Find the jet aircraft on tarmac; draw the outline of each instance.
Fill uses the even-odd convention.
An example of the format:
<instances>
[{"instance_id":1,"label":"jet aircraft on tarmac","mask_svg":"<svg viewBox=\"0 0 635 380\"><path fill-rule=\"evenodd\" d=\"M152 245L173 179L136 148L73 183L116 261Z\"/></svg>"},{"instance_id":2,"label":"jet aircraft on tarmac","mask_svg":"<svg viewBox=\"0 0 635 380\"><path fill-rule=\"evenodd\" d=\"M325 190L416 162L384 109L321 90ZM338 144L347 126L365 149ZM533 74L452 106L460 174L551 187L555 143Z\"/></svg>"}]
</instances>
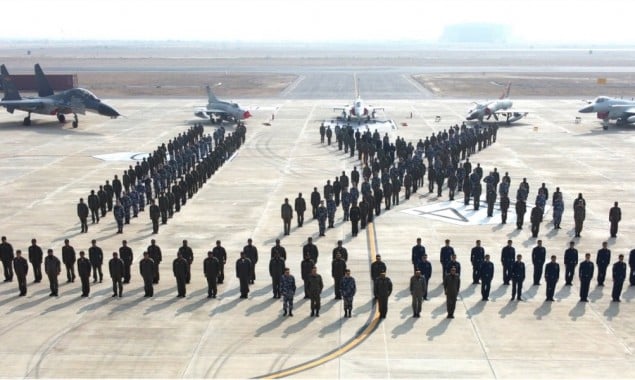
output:
<instances>
[{"instance_id":1,"label":"jet aircraft on tarmac","mask_svg":"<svg viewBox=\"0 0 635 380\"><path fill-rule=\"evenodd\" d=\"M481 124L485 118L488 122L492 116L496 122L503 121L507 124L517 121L526 116L528 112L509 111L513 104L509 97L511 83L509 83L498 100L488 101L481 103L474 102L475 107L469 111L466 120L478 120Z\"/></svg>"},{"instance_id":2,"label":"jet aircraft on tarmac","mask_svg":"<svg viewBox=\"0 0 635 380\"><path fill-rule=\"evenodd\" d=\"M603 129L608 130L610 120L616 120L616 125L619 126L631 125L635 123L635 101L608 97L606 96L599 96L593 101L586 106L580 109L578 112L583 113L597 113L597 118L602 120Z\"/></svg>"},{"instance_id":3,"label":"jet aircraft on tarmac","mask_svg":"<svg viewBox=\"0 0 635 380\"><path fill-rule=\"evenodd\" d=\"M19 93L8 72L4 64L0 66L1 79L4 90L4 96L0 102L0 106L5 107L9 113L13 113L15 109L29 113L23 120L23 125L27 126L31 124L31 114L56 115L58 119L61 123L65 122L65 114L74 114L73 128L77 128L78 124L78 119L77 114L84 115L87 111L96 113L107 117L116 118L121 115L114 108L104 103L88 90L81 88L74 88L55 94L40 66L36 63L35 68L36 81L38 85L38 97L34 97L22 98Z\"/></svg>"},{"instance_id":4,"label":"jet aircraft on tarmac","mask_svg":"<svg viewBox=\"0 0 635 380\"><path fill-rule=\"evenodd\" d=\"M210 86L206 86L208 97L208 103L206 107L200 107L195 112L195 116L205 119L209 119L212 123L225 121L238 122L247 119L252 116L250 112L242 108L236 103L219 100L213 93Z\"/></svg>"}]
</instances>

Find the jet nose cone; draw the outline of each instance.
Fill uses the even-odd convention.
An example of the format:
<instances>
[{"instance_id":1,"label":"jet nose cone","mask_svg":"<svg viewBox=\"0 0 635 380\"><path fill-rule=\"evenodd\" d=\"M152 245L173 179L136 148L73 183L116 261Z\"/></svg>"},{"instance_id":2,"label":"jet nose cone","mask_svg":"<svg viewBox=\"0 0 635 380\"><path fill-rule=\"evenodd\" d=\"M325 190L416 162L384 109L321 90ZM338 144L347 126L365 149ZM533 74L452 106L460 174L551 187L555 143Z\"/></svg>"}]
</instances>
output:
<instances>
[{"instance_id":1,"label":"jet nose cone","mask_svg":"<svg viewBox=\"0 0 635 380\"><path fill-rule=\"evenodd\" d=\"M578 112L583 113L589 113L594 112L594 107L593 105L589 105L580 109Z\"/></svg>"},{"instance_id":2,"label":"jet nose cone","mask_svg":"<svg viewBox=\"0 0 635 380\"><path fill-rule=\"evenodd\" d=\"M252 116L250 112L249 111L245 111L243 114L243 118L246 119L250 118Z\"/></svg>"},{"instance_id":3,"label":"jet nose cone","mask_svg":"<svg viewBox=\"0 0 635 380\"><path fill-rule=\"evenodd\" d=\"M120 113L117 111L112 107L106 104L102 103L101 103L98 108L98 112L100 115L107 116L113 118L120 116Z\"/></svg>"}]
</instances>

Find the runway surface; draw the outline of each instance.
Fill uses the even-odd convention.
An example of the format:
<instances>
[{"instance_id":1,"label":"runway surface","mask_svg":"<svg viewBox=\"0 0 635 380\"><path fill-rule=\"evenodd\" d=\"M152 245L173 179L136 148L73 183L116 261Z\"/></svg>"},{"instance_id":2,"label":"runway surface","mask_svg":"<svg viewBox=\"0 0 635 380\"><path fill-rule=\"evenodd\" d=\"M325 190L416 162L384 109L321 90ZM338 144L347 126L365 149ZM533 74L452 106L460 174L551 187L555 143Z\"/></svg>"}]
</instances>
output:
<instances>
[{"instance_id":1,"label":"runway surface","mask_svg":"<svg viewBox=\"0 0 635 380\"><path fill-rule=\"evenodd\" d=\"M447 199L447 192L440 198L422 191L375 219L375 234L352 237L339 209L335 228L318 238L317 223L309 216L303 228L292 227L291 236L283 236L279 210L284 197L294 199L300 191L308 198L311 190L360 163L330 146L319 144L319 122L336 116L332 105L352 99L353 75L348 72L333 83L320 84L319 77L301 80L294 91L278 99L238 99L243 103L263 106L248 123L246 144L154 237L146 210L118 235L111 213L81 235L75 207L77 200L133 163L128 161L100 161L92 156L111 153L148 151L188 128L200 99L116 99L111 103L127 117L111 121L92 114L81 118L78 130L58 123L54 118L33 115L33 126L21 127L22 114L0 113L0 134L5 142L0 158L1 231L16 248L25 251L34 236L43 249L52 247L60 258L63 239L68 237L76 250L86 250L95 237L108 258L126 238L135 253L132 282L125 287L123 299L112 299L108 275L101 284L92 284L91 298L81 299L79 282L66 284L62 273L60 297L49 297L47 278L35 285L30 272L28 297L17 297L17 283L0 283L0 341L0 363L3 378L122 378L145 377L180 378L263 376L320 358L358 336L373 312L368 254L374 249L382 255L394 284L387 317L359 346L318 366L293 375L302 378L432 377L437 378L630 378L635 346L635 288L626 286L620 304L610 302L611 275L604 288L592 284L589 304L578 303L579 279L569 288L559 281L554 304L544 303L545 286L531 286L531 249L535 244L527 227L518 231L512 223L457 225L404 212L415 208L435 205ZM525 121L499 130L497 143L470 158L485 168L511 173L513 191L524 176L530 184L530 200L543 181L552 193L558 185L564 193L565 212L561 230L553 230L548 214L540 232L548 253L557 255L563 277L562 255L572 237L572 199L581 192L587 200L587 216L581 238L576 240L580 253L595 253L606 239L613 252L611 261L635 248L635 220L630 215L635 206L633 145L635 129L613 128L605 132L591 116L575 124L578 100L517 100L514 105L531 113ZM360 74L360 89L366 100L386 107L386 115L400 127L390 134L414 142L459 122L469 104L462 100L418 100L424 93L408 82ZM294 317L281 318L281 302L272 298L268 267L269 249L279 237L289 253L287 263L298 284ZM429 302L424 303L421 319L411 319L409 281L412 271L409 252L417 237L422 237L433 266ZM311 235L321 251L317 267L325 282L320 318L310 318L300 278L301 247ZM358 290L351 319L343 319L341 302L334 299L329 256L340 238L349 252L348 265L357 281ZM463 266L462 289L455 320L447 320L438 259L439 249L449 237ZM523 302L508 302L510 290L501 284L499 252L509 238L528 264ZM496 265L491 302L480 302L480 286L470 285L469 251L479 238ZM202 268L203 257L219 238L228 251L227 281L219 287L219 299L208 300ZM255 283L248 300L240 300L233 265L250 236L260 251ZM162 249L161 281L152 300L143 298L143 287L137 262L153 236ZM177 299L170 264L184 238L194 250L193 276L186 299ZM624 214L617 239L608 239L608 209L618 200ZM325 93L334 89L342 98L294 100L295 96ZM374 97L394 90L400 93Z\"/></svg>"}]
</instances>

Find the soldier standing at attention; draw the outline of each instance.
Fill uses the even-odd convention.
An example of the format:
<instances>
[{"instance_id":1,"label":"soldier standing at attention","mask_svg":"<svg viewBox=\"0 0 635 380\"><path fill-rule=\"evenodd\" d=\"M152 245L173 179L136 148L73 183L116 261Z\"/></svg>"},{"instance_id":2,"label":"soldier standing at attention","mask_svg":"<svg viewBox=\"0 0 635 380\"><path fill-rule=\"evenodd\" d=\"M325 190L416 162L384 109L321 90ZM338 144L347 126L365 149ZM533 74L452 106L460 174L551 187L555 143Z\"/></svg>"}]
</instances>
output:
<instances>
[{"instance_id":1,"label":"soldier standing at attention","mask_svg":"<svg viewBox=\"0 0 635 380\"><path fill-rule=\"evenodd\" d=\"M386 275L385 270L380 273L379 278L376 279L374 283L374 293L375 297L378 301L379 311L379 318L383 319L386 318L388 306L388 299L392 292L393 286L391 280Z\"/></svg>"},{"instance_id":2,"label":"soldier standing at attention","mask_svg":"<svg viewBox=\"0 0 635 380\"><path fill-rule=\"evenodd\" d=\"M450 240L446 238L445 242L445 246L441 248L440 253L440 261L443 275L444 275L448 272L445 272L447 266L451 260L452 255L454 255L454 251L453 247L450 246Z\"/></svg>"},{"instance_id":3,"label":"soldier standing at attention","mask_svg":"<svg viewBox=\"0 0 635 380\"><path fill-rule=\"evenodd\" d=\"M285 267L285 262L280 256L278 252L274 252L274 257L270 259L269 268L269 272L272 282L273 298L281 298L280 280L284 273Z\"/></svg>"},{"instance_id":4,"label":"soldier standing at attention","mask_svg":"<svg viewBox=\"0 0 635 380\"><path fill-rule=\"evenodd\" d=\"M412 297L412 301L413 317L416 318L420 317L421 310L423 301L423 297L426 291L426 284L425 277L422 276L420 271L416 269L414 276L411 277L410 282L410 293Z\"/></svg>"},{"instance_id":5,"label":"soldier standing at attention","mask_svg":"<svg viewBox=\"0 0 635 380\"><path fill-rule=\"evenodd\" d=\"M127 285L130 281L131 275L131 267L133 260L133 252L131 248L127 245L127 241L123 239L122 243L122 247L119 248L119 258L123 261L124 265L123 276L123 283Z\"/></svg>"},{"instance_id":6,"label":"soldier standing at attention","mask_svg":"<svg viewBox=\"0 0 635 380\"><path fill-rule=\"evenodd\" d=\"M319 207L317 209L317 215L319 227L319 236L325 236L326 225L327 215L328 217L328 212L325 206L324 205L324 201L322 200L321 199Z\"/></svg>"},{"instance_id":7,"label":"soldier standing at attention","mask_svg":"<svg viewBox=\"0 0 635 380\"><path fill-rule=\"evenodd\" d=\"M615 263L612 270L613 276L612 302L620 302L620 297L622 290L623 284L626 278L626 263L624 263L624 255L620 254L618 257L618 262Z\"/></svg>"},{"instance_id":8,"label":"soldier standing at attention","mask_svg":"<svg viewBox=\"0 0 635 380\"><path fill-rule=\"evenodd\" d=\"M332 262L332 276L334 280L334 285L335 299L339 300L342 298L341 291L341 281L345 274L346 270L346 262L342 259L341 254L337 253L335 258Z\"/></svg>"},{"instance_id":9,"label":"soldier standing at attention","mask_svg":"<svg viewBox=\"0 0 635 380\"><path fill-rule=\"evenodd\" d=\"M155 239L151 239L151 244L146 248L150 258L153 260L155 267L155 272L153 282L153 284L158 284L160 279L159 266L162 260L162 254L161 249L156 243Z\"/></svg>"},{"instance_id":10,"label":"soldier standing at attention","mask_svg":"<svg viewBox=\"0 0 635 380\"><path fill-rule=\"evenodd\" d=\"M303 255L304 259L301 263L301 275L304 283L305 299L309 299L308 286L308 282L312 269L315 265L314 261L310 257L309 253L304 253Z\"/></svg>"},{"instance_id":11,"label":"soldier standing at attention","mask_svg":"<svg viewBox=\"0 0 635 380\"><path fill-rule=\"evenodd\" d=\"M490 255L485 255L484 260L482 264L479 272L481 283L481 287L482 301L488 301L491 287L491 282L493 278L494 272L494 268L493 264L490 260Z\"/></svg>"},{"instance_id":12,"label":"soldier standing at attention","mask_svg":"<svg viewBox=\"0 0 635 380\"><path fill-rule=\"evenodd\" d=\"M545 268L546 293L546 301L552 302L554 301L553 297L555 292L555 288L557 283L559 279L559 265L556 261L556 256L552 254L551 258L551 262L546 265Z\"/></svg>"},{"instance_id":13,"label":"soldier standing at attention","mask_svg":"<svg viewBox=\"0 0 635 380\"><path fill-rule=\"evenodd\" d=\"M43 252L41 248L36 243L36 238L31 240L32 245L29 246L28 255L29 260L32 264L34 276L34 282L37 283L41 282L42 276L41 266L43 261Z\"/></svg>"},{"instance_id":14,"label":"soldier standing at attention","mask_svg":"<svg viewBox=\"0 0 635 380\"><path fill-rule=\"evenodd\" d=\"M296 198L294 203L295 209L295 211L297 215L297 219L298 227L302 227L304 220L304 213L306 210L306 203L304 198L302 198L302 193L299 193L297 198Z\"/></svg>"},{"instance_id":15,"label":"soldier standing at attention","mask_svg":"<svg viewBox=\"0 0 635 380\"><path fill-rule=\"evenodd\" d=\"M188 245L188 244L187 240L183 240L182 245L179 249L178 252L182 254L181 255L187 262L188 263L187 268L186 280L186 284L190 284L191 274L191 265L193 261L193 253L192 249Z\"/></svg>"},{"instance_id":16,"label":"soldier standing at attention","mask_svg":"<svg viewBox=\"0 0 635 380\"><path fill-rule=\"evenodd\" d=\"M58 296L58 277L61 272L61 266L60 262L58 258L54 256L52 249L48 249L47 254L48 254L44 262L45 272L49 279L51 292L49 296Z\"/></svg>"},{"instance_id":17,"label":"soldier standing at attention","mask_svg":"<svg viewBox=\"0 0 635 380\"><path fill-rule=\"evenodd\" d=\"M321 293L323 289L323 284L322 277L317 272L317 268L314 266L312 269L307 282L308 293L310 298L311 306L311 317L319 317L319 313L321 306Z\"/></svg>"},{"instance_id":18,"label":"soldier standing at attention","mask_svg":"<svg viewBox=\"0 0 635 380\"><path fill-rule=\"evenodd\" d=\"M89 260L85 256L85 252L80 250L79 255L80 256L77 262L77 266L78 274L80 278L82 286L82 293L81 297L88 297L90 292L90 284L91 264Z\"/></svg>"},{"instance_id":19,"label":"soldier standing at attention","mask_svg":"<svg viewBox=\"0 0 635 380\"><path fill-rule=\"evenodd\" d=\"M91 246L89 249L89 259L92 267L93 277L93 282L97 282L97 277L99 274L99 282L101 283L103 280L102 266L103 262L103 252L101 248L96 245L96 240L93 239L91 242Z\"/></svg>"},{"instance_id":20,"label":"soldier standing at attention","mask_svg":"<svg viewBox=\"0 0 635 380\"><path fill-rule=\"evenodd\" d=\"M153 297L153 284L155 269L155 263L150 257L149 252L143 252L143 259L139 261L140 273L144 282L144 297Z\"/></svg>"},{"instance_id":21,"label":"soldier standing at attention","mask_svg":"<svg viewBox=\"0 0 635 380\"><path fill-rule=\"evenodd\" d=\"M340 284L341 292L344 302L344 310L345 314L344 317L350 318L351 316L353 304L353 299L356 293L356 284L355 279L351 275L351 270L346 268L345 275L342 279Z\"/></svg>"},{"instance_id":22,"label":"soldier standing at attention","mask_svg":"<svg viewBox=\"0 0 635 380\"><path fill-rule=\"evenodd\" d=\"M293 298L295 294L296 288L295 279L290 273L289 268L284 268L284 273L281 277L280 282L280 292L283 298L283 309L284 311L283 316L289 315L289 318L293 316L292 309L293 311Z\"/></svg>"},{"instance_id":23,"label":"soldier standing at attention","mask_svg":"<svg viewBox=\"0 0 635 380\"><path fill-rule=\"evenodd\" d=\"M585 210L586 202L582 196L582 193L579 193L578 198L575 199L573 205L574 212L575 232L575 237L580 237L581 232L583 228L583 223L585 219L586 214Z\"/></svg>"},{"instance_id":24,"label":"soldier standing at attention","mask_svg":"<svg viewBox=\"0 0 635 380\"><path fill-rule=\"evenodd\" d=\"M289 202L288 198L285 198L284 202L281 207L281 218L283 219L283 223L284 235L289 235L290 233L290 228L291 222L293 215L293 210Z\"/></svg>"},{"instance_id":25,"label":"soldier standing at attention","mask_svg":"<svg viewBox=\"0 0 635 380\"><path fill-rule=\"evenodd\" d=\"M451 267L449 273L445 275L443 280L444 290L446 297L447 319L454 319L454 313L456 306L456 301L459 293L460 285L460 279L456 272L456 267Z\"/></svg>"},{"instance_id":26,"label":"soldier standing at attention","mask_svg":"<svg viewBox=\"0 0 635 380\"><path fill-rule=\"evenodd\" d=\"M250 260L250 262L252 266L250 284L254 284L255 278L255 267L257 263L258 259L258 252L257 248L253 245L252 244L252 240L253 239L249 238L245 247L244 245L243 252L245 253L245 257Z\"/></svg>"},{"instance_id":27,"label":"soldier standing at attention","mask_svg":"<svg viewBox=\"0 0 635 380\"><path fill-rule=\"evenodd\" d=\"M113 258L109 261L109 271L113 284L113 293L112 297L122 297L123 285L124 268L124 264L122 260L118 256L117 252L113 252L112 255Z\"/></svg>"},{"instance_id":28,"label":"soldier standing at attention","mask_svg":"<svg viewBox=\"0 0 635 380\"><path fill-rule=\"evenodd\" d=\"M81 228L81 233L87 233L88 226L87 225L87 220L89 212L88 206L85 204L83 198L80 198L79 202L77 205L77 214L80 220Z\"/></svg>"},{"instance_id":29,"label":"soldier standing at attention","mask_svg":"<svg viewBox=\"0 0 635 380\"><path fill-rule=\"evenodd\" d=\"M312 213L313 219L317 219L317 212L318 208L320 205L321 198L320 194L317 189L317 187L314 187L314 191L312 192L311 197Z\"/></svg>"},{"instance_id":30,"label":"soldier standing at attention","mask_svg":"<svg viewBox=\"0 0 635 380\"><path fill-rule=\"evenodd\" d=\"M218 284L222 284L224 280L224 267L227 260L227 256L225 248L221 246L221 241L217 239L216 246L212 251L214 255L217 259L219 261Z\"/></svg>"},{"instance_id":31,"label":"soldier standing at attention","mask_svg":"<svg viewBox=\"0 0 635 380\"><path fill-rule=\"evenodd\" d=\"M64 245L62 248L62 261L66 268L67 279L67 283L70 282L74 282L75 277L74 268L75 263L76 259L76 254L74 248L69 244L69 240L65 238Z\"/></svg>"},{"instance_id":32,"label":"soldier standing at attention","mask_svg":"<svg viewBox=\"0 0 635 380\"><path fill-rule=\"evenodd\" d=\"M514 262L515 255L515 249L512 245L512 240L508 240L507 245L502 249L501 254L501 262L503 270L503 281L504 285L508 285L511 278L511 269Z\"/></svg>"},{"instance_id":33,"label":"soldier standing at attention","mask_svg":"<svg viewBox=\"0 0 635 380\"><path fill-rule=\"evenodd\" d=\"M578 251L574 248L575 242L571 241L570 246L567 250L566 249L564 254L565 274L565 286L572 286L572 281L574 277L576 267L578 263Z\"/></svg>"},{"instance_id":34,"label":"soldier standing at attention","mask_svg":"<svg viewBox=\"0 0 635 380\"><path fill-rule=\"evenodd\" d=\"M596 262L598 269L598 274L597 278L598 286L604 286L604 283L606 275L606 271L610 263L611 259L611 251L607 247L607 242L602 242L602 249L598 250L596 258Z\"/></svg>"},{"instance_id":35,"label":"soldier standing at attention","mask_svg":"<svg viewBox=\"0 0 635 380\"><path fill-rule=\"evenodd\" d=\"M16 256L13 260L13 265L15 274L17 278L19 289L19 296L25 296L27 293L27 283L28 263L26 259L21 255L21 250L16 250Z\"/></svg>"},{"instance_id":36,"label":"soldier standing at attention","mask_svg":"<svg viewBox=\"0 0 635 380\"><path fill-rule=\"evenodd\" d=\"M585 253L585 260L580 264L579 277L581 282L580 289L580 302L588 302L588 295L591 281L593 277L594 271L594 265L590 258L591 257L590 253Z\"/></svg>"},{"instance_id":37,"label":"soldier standing at attention","mask_svg":"<svg viewBox=\"0 0 635 380\"><path fill-rule=\"evenodd\" d=\"M248 298L249 288L249 284L252 277L253 266L250 260L246 256L244 252L240 252L240 257L236 263L236 276L240 282L240 292L241 294L240 298Z\"/></svg>"},{"instance_id":38,"label":"soldier standing at attention","mask_svg":"<svg viewBox=\"0 0 635 380\"><path fill-rule=\"evenodd\" d=\"M543 266L546 260L546 249L542 245L542 240L537 240L537 246L533 248L532 253L532 263L534 268L533 277L533 285L536 286L540 285L540 279L542 276Z\"/></svg>"},{"instance_id":39,"label":"soldier standing at attention","mask_svg":"<svg viewBox=\"0 0 635 380\"><path fill-rule=\"evenodd\" d=\"M88 206L90 210L91 214L92 223L95 224L95 223L99 223L99 210L100 204L98 196L96 195L94 190L90 190L92 191L88 197Z\"/></svg>"},{"instance_id":40,"label":"soldier standing at attention","mask_svg":"<svg viewBox=\"0 0 635 380\"><path fill-rule=\"evenodd\" d=\"M188 271L188 264L185 258L183 258L181 250L177 254L177 258L173 262L173 273L176 279L177 285L177 298L184 298L186 295L186 279Z\"/></svg>"},{"instance_id":41,"label":"soldier standing at attention","mask_svg":"<svg viewBox=\"0 0 635 380\"><path fill-rule=\"evenodd\" d=\"M351 207L349 216L351 224L351 234L354 238L358 235L359 227L359 222L361 218L360 208L358 207L356 202L353 202Z\"/></svg>"},{"instance_id":42,"label":"soldier standing at attention","mask_svg":"<svg viewBox=\"0 0 635 380\"><path fill-rule=\"evenodd\" d=\"M512 265L511 269L512 291L512 295L511 300L517 299L518 301L522 301L522 287L525 277L525 266L522 260L522 255L516 255L516 261Z\"/></svg>"},{"instance_id":43,"label":"soldier standing at attention","mask_svg":"<svg viewBox=\"0 0 635 380\"><path fill-rule=\"evenodd\" d=\"M217 282L220 264L218 260L214 255L212 251L208 251L208 257L204 261L204 274L207 280L208 288L208 298L216 298L217 292Z\"/></svg>"},{"instance_id":44,"label":"soldier standing at attention","mask_svg":"<svg viewBox=\"0 0 635 380\"><path fill-rule=\"evenodd\" d=\"M121 204L120 200L116 200L116 203L113 210L113 215L116 221L117 227L117 233L119 234L123 233L124 222L125 216L125 211L122 205Z\"/></svg>"},{"instance_id":45,"label":"soldier standing at attention","mask_svg":"<svg viewBox=\"0 0 635 380\"><path fill-rule=\"evenodd\" d=\"M472 248L471 253L471 261L473 269L472 278L473 276L473 284L478 284L480 277L480 269L485 257L485 253L483 247L481 247L481 241L476 239L476 246Z\"/></svg>"},{"instance_id":46,"label":"soldier standing at attention","mask_svg":"<svg viewBox=\"0 0 635 380\"><path fill-rule=\"evenodd\" d=\"M149 215L152 222L153 230L153 234L157 234L159 231L159 220L161 213L159 206L157 206L154 199L151 199L150 202Z\"/></svg>"},{"instance_id":47,"label":"soldier standing at attention","mask_svg":"<svg viewBox=\"0 0 635 380\"><path fill-rule=\"evenodd\" d=\"M423 259L423 257L426 253L425 248L421 243L421 239L419 236L416 240L416 244L412 247L411 254L411 262L413 265L414 271L416 271L419 265L419 264Z\"/></svg>"},{"instance_id":48,"label":"soldier standing at attention","mask_svg":"<svg viewBox=\"0 0 635 380\"><path fill-rule=\"evenodd\" d=\"M610 237L615 238L617 234L618 228L618 223L620 222L621 218L621 210L618 206L618 202L614 202L614 206L610 209L609 215L610 227Z\"/></svg>"}]
</instances>

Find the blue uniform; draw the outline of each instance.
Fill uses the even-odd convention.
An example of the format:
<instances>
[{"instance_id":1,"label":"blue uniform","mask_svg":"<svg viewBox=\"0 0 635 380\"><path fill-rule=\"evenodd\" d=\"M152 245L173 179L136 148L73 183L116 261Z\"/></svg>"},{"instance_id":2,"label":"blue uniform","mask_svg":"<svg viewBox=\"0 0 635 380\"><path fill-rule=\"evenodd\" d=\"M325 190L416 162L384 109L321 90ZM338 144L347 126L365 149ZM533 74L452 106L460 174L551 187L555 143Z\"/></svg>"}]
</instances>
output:
<instances>
[{"instance_id":1,"label":"blue uniform","mask_svg":"<svg viewBox=\"0 0 635 380\"><path fill-rule=\"evenodd\" d=\"M525 278L525 264L521 261L516 261L512 264L511 269L512 291L512 301L515 297L517 300L521 300L522 290L522 285Z\"/></svg>"},{"instance_id":2,"label":"blue uniform","mask_svg":"<svg viewBox=\"0 0 635 380\"><path fill-rule=\"evenodd\" d=\"M319 236L324 236L326 227L327 211L326 207L320 205L317 209L317 217L319 225Z\"/></svg>"},{"instance_id":3,"label":"blue uniform","mask_svg":"<svg viewBox=\"0 0 635 380\"><path fill-rule=\"evenodd\" d=\"M123 194L120 200L123 209L125 217L125 224L129 224L130 220L130 210L132 203L130 198L127 194Z\"/></svg>"},{"instance_id":4,"label":"blue uniform","mask_svg":"<svg viewBox=\"0 0 635 380\"><path fill-rule=\"evenodd\" d=\"M356 283L354 278L350 276L344 276L341 280L340 284L341 294L344 302L344 306L345 314L348 309L348 315L350 316L351 311L353 306L353 299L356 293Z\"/></svg>"},{"instance_id":5,"label":"blue uniform","mask_svg":"<svg viewBox=\"0 0 635 380\"><path fill-rule=\"evenodd\" d=\"M565 271L565 285L571 285L574 277L576 267L578 263L578 250L574 248L570 248L565 251L564 257Z\"/></svg>"},{"instance_id":6,"label":"blue uniform","mask_svg":"<svg viewBox=\"0 0 635 380\"><path fill-rule=\"evenodd\" d=\"M613 279L612 300L616 302L620 302L620 297L622 290L623 284L626 278L627 270L626 263L619 261L614 264L612 269Z\"/></svg>"},{"instance_id":7,"label":"blue uniform","mask_svg":"<svg viewBox=\"0 0 635 380\"><path fill-rule=\"evenodd\" d=\"M138 216L139 206L139 196L136 190L136 189L133 188L129 195L132 207L133 217L137 217Z\"/></svg>"},{"instance_id":8,"label":"blue uniform","mask_svg":"<svg viewBox=\"0 0 635 380\"><path fill-rule=\"evenodd\" d=\"M286 315L287 311L292 314L293 304L293 298L295 294L296 288L294 276L285 274L281 276L280 281L280 292L283 298L283 308Z\"/></svg>"},{"instance_id":9,"label":"blue uniform","mask_svg":"<svg viewBox=\"0 0 635 380\"><path fill-rule=\"evenodd\" d=\"M588 261L584 260L580 265L579 276L581 282L580 289L580 300L583 302L588 302L588 295L591 281L593 277L594 271L594 265L592 261Z\"/></svg>"},{"instance_id":10,"label":"blue uniform","mask_svg":"<svg viewBox=\"0 0 635 380\"><path fill-rule=\"evenodd\" d=\"M553 298L555 290L556 285L559 279L559 273L560 271L559 264L554 262L550 262L545 266L545 270L546 292L546 300L551 301L555 300Z\"/></svg>"},{"instance_id":11,"label":"blue uniform","mask_svg":"<svg viewBox=\"0 0 635 380\"><path fill-rule=\"evenodd\" d=\"M488 300L490 292L491 286L491 282L493 278L494 272L494 264L490 261L483 261L481 265L479 270L479 274L481 282L481 292L483 300Z\"/></svg>"},{"instance_id":12,"label":"blue uniform","mask_svg":"<svg viewBox=\"0 0 635 380\"><path fill-rule=\"evenodd\" d=\"M116 220L117 225L118 229L118 232L121 233L123 228L125 215L123 207L120 205L115 205L113 209L113 214Z\"/></svg>"},{"instance_id":13,"label":"blue uniform","mask_svg":"<svg viewBox=\"0 0 635 380\"><path fill-rule=\"evenodd\" d=\"M415 272L416 271L419 264L423 259L423 255L426 253L425 248L423 245L416 245L412 247L411 261L414 267Z\"/></svg>"},{"instance_id":14,"label":"blue uniform","mask_svg":"<svg viewBox=\"0 0 635 380\"><path fill-rule=\"evenodd\" d=\"M146 192L144 184L140 181L139 182L136 186L136 190L138 194L139 200L139 211L143 212L145 207L145 194Z\"/></svg>"},{"instance_id":15,"label":"blue uniform","mask_svg":"<svg viewBox=\"0 0 635 380\"><path fill-rule=\"evenodd\" d=\"M326 203L327 203L327 212L328 216L329 228L333 228L334 226L334 219L337 207L335 200L331 199L328 199Z\"/></svg>"},{"instance_id":16,"label":"blue uniform","mask_svg":"<svg viewBox=\"0 0 635 380\"><path fill-rule=\"evenodd\" d=\"M515 252L515 248L510 246L506 246L502 249L501 256L501 261L503 269L503 281L505 285L509 285L509 282L511 278L511 268L516 256Z\"/></svg>"},{"instance_id":17,"label":"blue uniform","mask_svg":"<svg viewBox=\"0 0 635 380\"><path fill-rule=\"evenodd\" d=\"M485 253L483 247L479 246L474 246L471 251L471 261L473 268L473 284L477 284L479 282L480 274L480 269L483 262Z\"/></svg>"}]
</instances>

